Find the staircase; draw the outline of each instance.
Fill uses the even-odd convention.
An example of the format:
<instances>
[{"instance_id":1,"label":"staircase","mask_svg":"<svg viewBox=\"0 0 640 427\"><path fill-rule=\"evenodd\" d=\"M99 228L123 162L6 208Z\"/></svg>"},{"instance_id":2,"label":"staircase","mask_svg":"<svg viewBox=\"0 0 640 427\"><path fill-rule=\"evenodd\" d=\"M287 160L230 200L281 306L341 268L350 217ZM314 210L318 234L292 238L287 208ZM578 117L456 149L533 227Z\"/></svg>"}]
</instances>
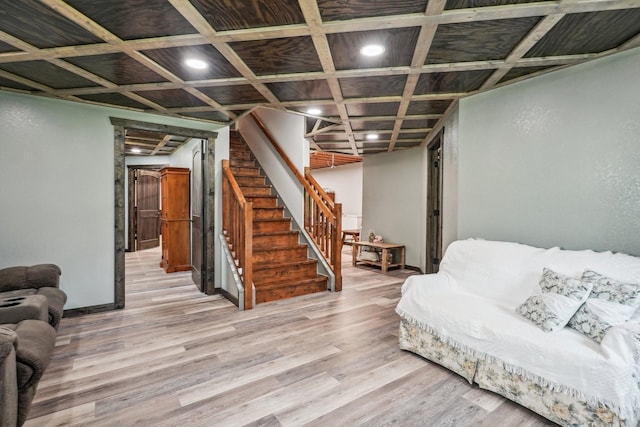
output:
<instances>
[{"instance_id":1,"label":"staircase","mask_svg":"<svg viewBox=\"0 0 640 427\"><path fill-rule=\"evenodd\" d=\"M323 291L327 291L327 276L317 274L317 260L307 258L307 244L299 244L299 232L292 229L292 220L284 216L284 208L278 205L278 199L271 186L267 184L265 175L254 159L250 150L237 131L230 131L230 158L229 163L231 171L246 200L253 203L252 262L256 304L297 296ZM245 283L245 287L251 285Z\"/></svg>"}]
</instances>

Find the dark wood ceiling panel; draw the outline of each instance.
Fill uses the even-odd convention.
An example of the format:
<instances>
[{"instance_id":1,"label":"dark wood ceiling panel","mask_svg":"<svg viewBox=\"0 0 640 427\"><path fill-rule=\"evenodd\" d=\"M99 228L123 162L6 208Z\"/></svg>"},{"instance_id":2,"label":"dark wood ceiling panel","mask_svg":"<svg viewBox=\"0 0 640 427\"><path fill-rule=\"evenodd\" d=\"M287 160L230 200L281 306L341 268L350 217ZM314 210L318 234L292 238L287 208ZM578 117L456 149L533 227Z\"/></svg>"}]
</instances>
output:
<instances>
[{"instance_id":1,"label":"dark wood ceiling panel","mask_svg":"<svg viewBox=\"0 0 640 427\"><path fill-rule=\"evenodd\" d=\"M152 83L167 81L163 77L159 75L124 53L109 54L88 56L68 58L66 61L119 85L154 82Z\"/></svg>"},{"instance_id":2,"label":"dark wood ceiling panel","mask_svg":"<svg viewBox=\"0 0 640 427\"><path fill-rule=\"evenodd\" d=\"M199 112L187 113L181 114L186 117L190 117L207 120L222 122L226 122L230 121L229 117L225 114L221 112L217 111L210 111L206 112Z\"/></svg>"},{"instance_id":3,"label":"dark wood ceiling panel","mask_svg":"<svg viewBox=\"0 0 640 427\"><path fill-rule=\"evenodd\" d=\"M9 44L0 41L0 53L10 52L14 52L21 51Z\"/></svg>"},{"instance_id":4,"label":"dark wood ceiling panel","mask_svg":"<svg viewBox=\"0 0 640 427\"><path fill-rule=\"evenodd\" d=\"M291 73L300 73L322 71L322 67L311 37L298 37L275 39L266 39L243 42L230 43L230 45L256 75Z\"/></svg>"},{"instance_id":5,"label":"dark wood ceiling panel","mask_svg":"<svg viewBox=\"0 0 640 427\"><path fill-rule=\"evenodd\" d=\"M166 36L170 35L193 34L197 32L182 15L175 10L167 0L126 0L114 1L92 0L64 0L79 11L88 16L117 36L126 40L141 38Z\"/></svg>"},{"instance_id":6,"label":"dark wood ceiling panel","mask_svg":"<svg viewBox=\"0 0 640 427\"><path fill-rule=\"evenodd\" d=\"M377 76L369 77L343 78L339 80L344 98L387 96L401 96L403 92L406 80L406 76L402 75L394 76Z\"/></svg>"},{"instance_id":7,"label":"dark wood ceiling panel","mask_svg":"<svg viewBox=\"0 0 640 427\"><path fill-rule=\"evenodd\" d=\"M410 103L406 113L408 115L433 114L440 114L444 113L449 106L452 100L433 100L431 101L413 101Z\"/></svg>"},{"instance_id":8,"label":"dark wood ceiling panel","mask_svg":"<svg viewBox=\"0 0 640 427\"><path fill-rule=\"evenodd\" d=\"M19 75L33 81L55 89L66 89L99 86L93 82L52 64L43 60L36 61L19 62L0 64L0 68L11 73Z\"/></svg>"},{"instance_id":9,"label":"dark wood ceiling panel","mask_svg":"<svg viewBox=\"0 0 640 427\"><path fill-rule=\"evenodd\" d=\"M548 1L546 0L447 0L445 10L456 9L471 8L475 8L495 6L511 5L515 4L536 3L534 2Z\"/></svg>"},{"instance_id":10,"label":"dark wood ceiling panel","mask_svg":"<svg viewBox=\"0 0 640 427\"><path fill-rule=\"evenodd\" d=\"M338 134L334 133L328 134L324 134L320 133L322 134L315 135L313 139L318 143L322 143L331 142L341 141L346 144L348 144L349 143L347 138L345 134Z\"/></svg>"},{"instance_id":11,"label":"dark wood ceiling panel","mask_svg":"<svg viewBox=\"0 0 640 427\"><path fill-rule=\"evenodd\" d=\"M149 109L149 107L123 95L118 93L102 93L100 94L95 94L79 95L78 98L90 101L106 104L112 105L117 107L121 107L141 109Z\"/></svg>"},{"instance_id":12,"label":"dark wood ceiling panel","mask_svg":"<svg viewBox=\"0 0 640 427\"><path fill-rule=\"evenodd\" d=\"M188 81L238 77L241 75L214 46L208 44L206 45L197 45L186 47L178 47L161 49L147 50L141 52L183 80ZM208 67L202 70L197 70L186 65L184 61L191 58L199 59L207 63Z\"/></svg>"},{"instance_id":13,"label":"dark wood ceiling panel","mask_svg":"<svg viewBox=\"0 0 640 427\"><path fill-rule=\"evenodd\" d=\"M409 120L405 119L402 124L402 129L425 129L432 128L437 122L437 120L429 119L413 120Z\"/></svg>"},{"instance_id":14,"label":"dark wood ceiling panel","mask_svg":"<svg viewBox=\"0 0 640 427\"><path fill-rule=\"evenodd\" d=\"M215 30L219 31L262 27L304 23L304 17L296 0L264 0L242 1L220 0L190 0L191 4L205 17Z\"/></svg>"},{"instance_id":15,"label":"dark wood ceiling panel","mask_svg":"<svg viewBox=\"0 0 640 427\"><path fill-rule=\"evenodd\" d=\"M327 39L333 56L335 67L339 70L402 66L410 66L419 33L419 28L411 27L397 29L328 34ZM385 51L382 55L375 57L365 57L360 52L360 48L370 44L377 44L385 47Z\"/></svg>"},{"instance_id":16,"label":"dark wood ceiling panel","mask_svg":"<svg viewBox=\"0 0 640 427\"><path fill-rule=\"evenodd\" d=\"M198 90L215 100L217 102L223 105L244 104L249 104L253 103L257 104L266 103L267 101L252 85L228 85L227 86L205 87L198 88Z\"/></svg>"},{"instance_id":17,"label":"dark wood ceiling panel","mask_svg":"<svg viewBox=\"0 0 640 427\"><path fill-rule=\"evenodd\" d=\"M310 114L309 111L311 109L319 109L321 113L314 115L321 117L336 117L340 115L336 106L331 104L327 104L319 105L315 104L311 105L302 107L291 107L287 109L298 112L306 114ZM316 118L312 117L311 119L315 122Z\"/></svg>"},{"instance_id":18,"label":"dark wood ceiling panel","mask_svg":"<svg viewBox=\"0 0 640 427\"><path fill-rule=\"evenodd\" d=\"M427 0L322 0L318 0L318 5L323 21L335 21L362 18L417 13L424 13L427 6Z\"/></svg>"},{"instance_id":19,"label":"dark wood ceiling panel","mask_svg":"<svg viewBox=\"0 0 640 427\"><path fill-rule=\"evenodd\" d=\"M282 101L294 101L317 100L331 100L332 96L330 88L326 80L307 80L305 81L297 81L267 84L267 87Z\"/></svg>"},{"instance_id":20,"label":"dark wood ceiling panel","mask_svg":"<svg viewBox=\"0 0 640 427\"><path fill-rule=\"evenodd\" d=\"M354 120L350 120L351 126L354 132L359 131L384 130L389 130L393 129L395 121L370 121Z\"/></svg>"},{"instance_id":21,"label":"dark wood ceiling panel","mask_svg":"<svg viewBox=\"0 0 640 427\"><path fill-rule=\"evenodd\" d=\"M34 89L32 88L16 82L12 80L4 78L0 76L0 88L8 88L26 91L30 91Z\"/></svg>"},{"instance_id":22,"label":"dark wood ceiling panel","mask_svg":"<svg viewBox=\"0 0 640 427\"><path fill-rule=\"evenodd\" d=\"M102 42L102 40L39 2L35 0L0 0L0 30L12 35L38 48L49 48L70 45L78 45Z\"/></svg>"},{"instance_id":23,"label":"dark wood ceiling panel","mask_svg":"<svg viewBox=\"0 0 640 427\"><path fill-rule=\"evenodd\" d=\"M639 46L640 1L626 0L537 0L167 0L0 0L0 90L23 90L35 94L196 119L228 123L259 105L304 114L310 136L319 144L334 144L336 151L368 153L406 148L429 137L430 128L438 129L454 100L543 73ZM384 43L386 52L377 58L361 57L360 49L364 43ZM199 71L183 66L186 56L196 56L208 63L208 68ZM169 153L178 143L162 141L163 147L151 145L157 153ZM369 133L377 132L380 138L373 142L363 139ZM321 113L309 113L309 107L321 107Z\"/></svg>"},{"instance_id":24,"label":"dark wood ceiling panel","mask_svg":"<svg viewBox=\"0 0 640 427\"><path fill-rule=\"evenodd\" d=\"M567 15L542 38L525 56L530 57L595 53L614 48L640 33L640 8L636 9L574 14Z\"/></svg>"},{"instance_id":25,"label":"dark wood ceiling panel","mask_svg":"<svg viewBox=\"0 0 640 427\"><path fill-rule=\"evenodd\" d=\"M421 75L416 86L415 94L426 94L430 93L467 92L479 89L482 84L493 72L492 70L481 70L477 71L466 71L443 73L429 73Z\"/></svg>"},{"instance_id":26,"label":"dark wood ceiling panel","mask_svg":"<svg viewBox=\"0 0 640 427\"><path fill-rule=\"evenodd\" d=\"M541 66L539 67L521 67L513 68L503 76L499 83L501 83L534 73L550 68L550 67Z\"/></svg>"},{"instance_id":27,"label":"dark wood ceiling panel","mask_svg":"<svg viewBox=\"0 0 640 427\"><path fill-rule=\"evenodd\" d=\"M404 132L400 134L399 141L405 139L424 139L429 134L426 132Z\"/></svg>"},{"instance_id":28,"label":"dark wood ceiling panel","mask_svg":"<svg viewBox=\"0 0 640 427\"><path fill-rule=\"evenodd\" d=\"M530 18L507 19L439 25L426 61L427 64L441 63L462 62L504 59L513 49L530 31L539 21L540 17L528 17Z\"/></svg>"},{"instance_id":29,"label":"dark wood ceiling panel","mask_svg":"<svg viewBox=\"0 0 640 427\"><path fill-rule=\"evenodd\" d=\"M162 106L166 108L194 107L207 105L204 102L184 90L176 89L172 89L170 90L154 90L139 92L137 94Z\"/></svg>"},{"instance_id":30,"label":"dark wood ceiling panel","mask_svg":"<svg viewBox=\"0 0 640 427\"><path fill-rule=\"evenodd\" d=\"M395 147L400 148L409 148L419 146L421 143L421 141L410 141L398 140L395 145Z\"/></svg>"},{"instance_id":31,"label":"dark wood ceiling panel","mask_svg":"<svg viewBox=\"0 0 640 427\"><path fill-rule=\"evenodd\" d=\"M346 106L348 114L352 117L371 116L396 116L398 112L399 102L386 102L384 103L365 103L347 104Z\"/></svg>"}]
</instances>

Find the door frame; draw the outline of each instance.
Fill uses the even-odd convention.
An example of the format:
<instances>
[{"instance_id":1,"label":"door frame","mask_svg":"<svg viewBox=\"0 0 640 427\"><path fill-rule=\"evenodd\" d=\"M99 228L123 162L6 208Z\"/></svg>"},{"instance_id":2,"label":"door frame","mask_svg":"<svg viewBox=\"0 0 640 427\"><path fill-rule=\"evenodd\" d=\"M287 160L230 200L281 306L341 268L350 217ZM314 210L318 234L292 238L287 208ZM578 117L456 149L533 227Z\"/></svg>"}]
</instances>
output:
<instances>
[{"instance_id":1,"label":"door frame","mask_svg":"<svg viewBox=\"0 0 640 427\"><path fill-rule=\"evenodd\" d=\"M443 164L444 142L444 128L442 128L435 137L427 146L428 177L427 188L427 218L426 251L426 258L425 273L437 273L442 256L442 224L443 220L442 216L443 206ZM432 237L431 232L434 227L437 231L437 242L432 250ZM437 176L437 182L433 181L433 176ZM439 155L435 155L439 151ZM437 165L433 164L437 161Z\"/></svg>"},{"instance_id":2,"label":"door frame","mask_svg":"<svg viewBox=\"0 0 640 427\"><path fill-rule=\"evenodd\" d=\"M133 129L160 132L175 135L203 139L207 139L207 160L205 164L203 187L203 193L206 194L203 219L203 228L207 232L202 234L206 252L206 259L207 273L203 289L206 294L215 294L213 279L214 241L214 205L215 177L214 146L218 133L214 132L119 118L115 117L109 117L114 129L114 224L115 228L114 245L114 308L120 309L125 307L125 196L125 179L127 181L125 159L125 129Z\"/></svg>"}]
</instances>

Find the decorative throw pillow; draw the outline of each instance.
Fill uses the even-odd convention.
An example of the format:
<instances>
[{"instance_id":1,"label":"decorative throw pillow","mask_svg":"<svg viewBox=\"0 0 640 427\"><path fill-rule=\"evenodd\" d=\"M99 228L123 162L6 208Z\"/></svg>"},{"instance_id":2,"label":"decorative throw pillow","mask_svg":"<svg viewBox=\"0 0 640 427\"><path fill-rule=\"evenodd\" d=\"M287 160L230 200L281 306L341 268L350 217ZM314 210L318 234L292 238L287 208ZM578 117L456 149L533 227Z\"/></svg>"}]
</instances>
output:
<instances>
[{"instance_id":1,"label":"decorative throw pillow","mask_svg":"<svg viewBox=\"0 0 640 427\"><path fill-rule=\"evenodd\" d=\"M627 322L640 305L640 284L624 283L607 277L591 270L587 270L583 273L582 282L592 284L592 291L587 300L569 321L568 326L600 343L604 337L608 329L613 326Z\"/></svg>"},{"instance_id":2,"label":"decorative throw pillow","mask_svg":"<svg viewBox=\"0 0 640 427\"><path fill-rule=\"evenodd\" d=\"M516 308L517 312L534 323L545 332L551 332L564 327L578 309L588 297L591 290L592 284L557 273L545 267L539 283L541 293L530 297L522 304Z\"/></svg>"}]
</instances>

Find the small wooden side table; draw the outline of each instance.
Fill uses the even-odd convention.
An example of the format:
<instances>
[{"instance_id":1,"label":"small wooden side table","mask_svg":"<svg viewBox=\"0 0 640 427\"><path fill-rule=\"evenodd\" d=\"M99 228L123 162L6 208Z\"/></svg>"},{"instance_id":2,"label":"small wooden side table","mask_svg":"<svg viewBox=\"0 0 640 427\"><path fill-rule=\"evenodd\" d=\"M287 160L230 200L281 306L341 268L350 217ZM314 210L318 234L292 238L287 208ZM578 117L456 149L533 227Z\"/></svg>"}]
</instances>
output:
<instances>
[{"instance_id":1,"label":"small wooden side table","mask_svg":"<svg viewBox=\"0 0 640 427\"><path fill-rule=\"evenodd\" d=\"M374 243L366 241L362 241L358 242L353 242L352 261L352 265L355 266L358 264L366 264L380 266L383 273L387 272L389 267L394 267L398 266L404 270L405 264L405 246L403 245L391 243ZM374 261L358 259L358 256L362 247L367 247L381 250L381 261ZM399 250L400 254L400 258L399 262L393 263L389 263L388 254L390 250Z\"/></svg>"}]
</instances>

